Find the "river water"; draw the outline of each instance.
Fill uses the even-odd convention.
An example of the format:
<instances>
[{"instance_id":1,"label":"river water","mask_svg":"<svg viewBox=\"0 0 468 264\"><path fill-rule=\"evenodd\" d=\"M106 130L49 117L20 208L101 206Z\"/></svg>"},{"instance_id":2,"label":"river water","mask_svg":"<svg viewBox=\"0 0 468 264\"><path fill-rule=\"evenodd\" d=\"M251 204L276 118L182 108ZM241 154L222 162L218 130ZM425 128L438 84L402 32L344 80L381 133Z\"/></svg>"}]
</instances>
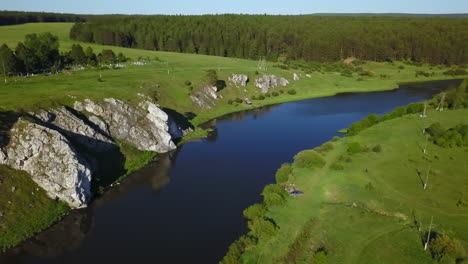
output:
<instances>
[{"instance_id":1,"label":"river water","mask_svg":"<svg viewBox=\"0 0 468 264\"><path fill-rule=\"evenodd\" d=\"M337 131L348 126L371 113L383 114L399 106L428 99L435 93L452 85L458 85L459 80L404 85L393 91L366 93L352 93L288 103L232 114L214 120L205 125L216 129L207 139L187 143L174 152L159 155L158 159L130 176L120 184L98 199L87 209L73 211L62 221L17 247L0 255L0 264L87 263L217 263L226 252L229 245L246 231L246 224L242 217L242 211L251 204L261 201L260 193L265 185L274 182L274 173L282 163L291 161L293 156L299 151L316 147L338 135Z\"/></svg>"}]
</instances>

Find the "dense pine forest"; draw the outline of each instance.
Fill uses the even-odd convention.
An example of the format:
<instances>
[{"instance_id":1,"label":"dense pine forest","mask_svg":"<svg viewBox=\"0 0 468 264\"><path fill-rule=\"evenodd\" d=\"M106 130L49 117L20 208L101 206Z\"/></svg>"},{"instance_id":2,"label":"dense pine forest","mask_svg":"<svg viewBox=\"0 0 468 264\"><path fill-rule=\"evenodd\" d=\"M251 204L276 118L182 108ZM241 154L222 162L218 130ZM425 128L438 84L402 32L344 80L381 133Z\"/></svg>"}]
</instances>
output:
<instances>
[{"instance_id":1,"label":"dense pine forest","mask_svg":"<svg viewBox=\"0 0 468 264\"><path fill-rule=\"evenodd\" d=\"M5 25L12 25L28 23L47 22L84 22L90 20L88 19L94 16L90 15L86 15L66 14L55 13L37 12L32 12L10 11L0 11L0 26Z\"/></svg>"},{"instance_id":2,"label":"dense pine forest","mask_svg":"<svg viewBox=\"0 0 468 264\"><path fill-rule=\"evenodd\" d=\"M364 17L296 16L246 15L206 15L202 16L150 16L104 17L89 23L77 23L70 32L70 37L77 40L102 44L166 51L193 53L222 56L255 59L265 56L268 60L275 61L284 59L326 62L335 61L349 57L356 57L363 60L378 61L409 60L434 64L463 64L468 62L468 19L431 17L427 18L403 17Z\"/></svg>"}]
</instances>

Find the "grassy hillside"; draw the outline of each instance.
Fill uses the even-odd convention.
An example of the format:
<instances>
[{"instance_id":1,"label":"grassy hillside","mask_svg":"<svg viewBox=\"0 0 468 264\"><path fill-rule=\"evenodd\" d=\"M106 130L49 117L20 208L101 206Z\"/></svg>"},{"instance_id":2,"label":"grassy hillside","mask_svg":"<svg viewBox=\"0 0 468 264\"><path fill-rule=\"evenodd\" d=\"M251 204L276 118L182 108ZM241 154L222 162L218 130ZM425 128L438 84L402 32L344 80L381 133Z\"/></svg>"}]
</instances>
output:
<instances>
[{"instance_id":1,"label":"grassy hillside","mask_svg":"<svg viewBox=\"0 0 468 264\"><path fill-rule=\"evenodd\" d=\"M33 110L59 103L70 104L73 100L85 98L100 99L107 97L114 97L131 101L136 100L139 92L156 95L161 105L182 112L193 112L199 115L193 122L197 123L222 114L262 105L330 95L340 92L385 90L397 88L398 83L452 78L441 74L448 69L441 67L403 65L404 69L397 68L403 63L366 63L361 67L373 73L373 77L364 77L359 82L357 76L345 77L337 73L324 73L314 72L309 79L300 69L285 70L275 67L273 63L267 63L267 73L282 76L291 81L291 85L283 90L296 89L297 95L281 94L277 97L271 97L261 101L256 101L253 106L240 105L235 107L226 103L231 99L249 97L260 94L259 89L253 86L253 80L256 76L258 61L211 56L151 51L81 43L82 47L90 46L97 52L111 47L116 53L122 52L128 57L135 60L140 57L151 58L151 63L144 66L128 66L123 69L102 71L104 83L98 81L99 69L90 69L51 76L36 76L32 78L12 77L7 84L0 84L0 107L9 110ZM195 90L204 84L204 78L208 69L213 69L217 71L219 79L227 81L229 75L235 73L246 73L251 80L245 90L229 86L220 92L224 97L215 109L204 111L193 106L189 98L190 88L183 83L190 81ZM24 35L30 33L51 32L59 37L61 51L68 51L75 42L69 39L68 32L73 23L35 23L0 27L0 43L6 43L13 48L24 39ZM415 77L415 71L435 72L433 77ZM298 81L292 81L293 73L298 73L302 78ZM391 77L387 79L379 78L382 73Z\"/></svg>"},{"instance_id":2,"label":"grassy hillside","mask_svg":"<svg viewBox=\"0 0 468 264\"><path fill-rule=\"evenodd\" d=\"M380 123L363 131L356 136L342 138L318 148L325 162L322 168L301 168L297 157L288 178L288 183L294 183L297 189L304 191L305 195L297 197L288 197L285 205L270 207L265 216L273 220L279 228L276 234L270 238L260 239L256 247L248 249L241 257L242 263L311 263L312 258L319 263L364 263L436 263L429 250L423 251L423 245L432 216L433 220L432 237L443 234L460 241L468 254L468 162L468 147L443 148L428 142L426 155L422 150L427 138L421 130L438 121L447 129L461 123L468 124L468 109L439 112L431 111L424 120L417 115L410 115ZM353 154L349 152L349 144L358 142L366 151ZM428 171L429 178L426 191L423 187ZM381 146L380 152L371 150L377 145Z\"/></svg>"}]
</instances>

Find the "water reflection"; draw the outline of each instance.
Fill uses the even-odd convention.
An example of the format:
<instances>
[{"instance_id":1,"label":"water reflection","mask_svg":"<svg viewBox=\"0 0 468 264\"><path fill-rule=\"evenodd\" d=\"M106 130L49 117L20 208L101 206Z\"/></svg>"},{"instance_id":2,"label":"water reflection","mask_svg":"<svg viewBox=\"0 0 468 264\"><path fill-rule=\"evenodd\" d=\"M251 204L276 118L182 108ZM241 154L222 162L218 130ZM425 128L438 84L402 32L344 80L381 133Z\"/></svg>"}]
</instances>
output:
<instances>
[{"instance_id":1,"label":"water reflection","mask_svg":"<svg viewBox=\"0 0 468 264\"><path fill-rule=\"evenodd\" d=\"M93 227L95 218L92 210L86 209L82 209L80 210L73 210L61 221L55 224L45 231L28 240L17 247L10 250L4 255L0 256L0 263L23 263L20 256L23 255L30 255L45 258L53 258L75 250L79 247Z\"/></svg>"},{"instance_id":2,"label":"water reflection","mask_svg":"<svg viewBox=\"0 0 468 264\"><path fill-rule=\"evenodd\" d=\"M170 170L181 148L167 153L158 155L155 161L134 173L123 181L122 184L116 185L102 196L94 200L87 209L73 210L60 221L41 233L12 249L4 253L0 253L0 263L5 264L27 263L23 256L33 256L41 258L46 262L55 258L77 250L86 239L87 235L95 228L95 213L98 208L112 201L120 199L127 194L144 186L151 186L152 190L157 194L168 184L170 180L169 176Z\"/></svg>"}]
</instances>

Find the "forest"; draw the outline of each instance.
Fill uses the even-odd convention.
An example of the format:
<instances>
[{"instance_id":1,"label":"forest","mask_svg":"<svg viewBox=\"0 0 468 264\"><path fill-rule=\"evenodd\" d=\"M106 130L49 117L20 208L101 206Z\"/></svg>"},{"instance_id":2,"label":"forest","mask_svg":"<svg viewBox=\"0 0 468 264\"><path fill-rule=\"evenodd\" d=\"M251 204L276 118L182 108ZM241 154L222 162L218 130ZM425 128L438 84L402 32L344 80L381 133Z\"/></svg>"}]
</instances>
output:
<instances>
[{"instance_id":1,"label":"forest","mask_svg":"<svg viewBox=\"0 0 468 264\"><path fill-rule=\"evenodd\" d=\"M101 17L89 23L75 23L70 32L70 37L76 40L94 43L153 50L192 53L252 59L265 58L270 61L295 60L326 62L333 62L350 57L372 61L383 61L406 60L434 64L464 64L468 62L468 19L429 17L418 18L412 17L360 17L239 15L172 16L154 15L149 16Z\"/></svg>"},{"instance_id":2,"label":"forest","mask_svg":"<svg viewBox=\"0 0 468 264\"><path fill-rule=\"evenodd\" d=\"M8 11L0 11L0 26L7 25L12 25L28 23L47 22L83 22L88 21L91 16L89 15L64 14L57 13L35 12Z\"/></svg>"}]
</instances>

